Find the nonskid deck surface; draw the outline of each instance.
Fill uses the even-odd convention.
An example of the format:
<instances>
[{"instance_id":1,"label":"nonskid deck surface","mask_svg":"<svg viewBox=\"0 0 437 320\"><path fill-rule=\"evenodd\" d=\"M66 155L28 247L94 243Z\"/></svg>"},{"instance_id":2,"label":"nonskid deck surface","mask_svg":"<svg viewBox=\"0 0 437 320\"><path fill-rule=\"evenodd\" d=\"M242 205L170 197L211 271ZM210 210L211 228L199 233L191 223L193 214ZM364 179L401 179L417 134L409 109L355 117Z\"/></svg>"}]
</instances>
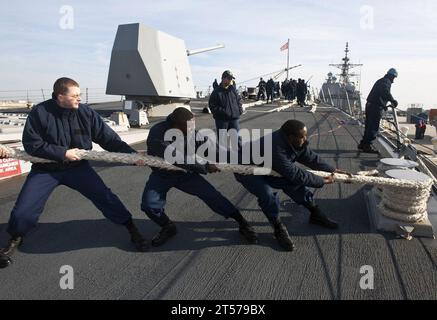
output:
<instances>
[{"instance_id":1,"label":"nonskid deck surface","mask_svg":"<svg viewBox=\"0 0 437 320\"><path fill-rule=\"evenodd\" d=\"M300 299L437 299L437 248L434 241L421 239L405 240L376 232L371 225L367 211L364 194L369 187L344 184L330 185L316 191L316 198L321 207L340 223L340 230L332 231L308 224L308 213L304 208L287 202L287 196L279 192L284 205L281 215L296 245L295 252L283 252L272 235L272 230L253 197L229 174L207 175L208 180L238 207L259 233L259 245L247 245L240 237L236 223L223 220L198 199L176 190L170 190L166 210L178 226L179 234L163 246L146 253L137 253L131 248L126 230L107 221L91 203L76 192L61 186L50 197L37 229L26 238L20 252L16 252L14 265L0 271L0 299ZM269 128L276 131L286 119L299 119L307 124L311 146L333 165L352 172L376 168L378 159L376 155L357 155L356 147L361 137L362 128L348 120L345 115L334 109L322 108L313 115L307 108L294 107L280 112L247 112L241 119L242 128ZM128 166L97 166L98 173L131 211L142 233L150 238L159 230L140 210L141 193L151 169ZM0 184L0 240L3 244L8 238L5 230L9 215L24 180L21 176ZM64 265L73 266L75 281L73 290L60 290L60 268ZM362 266L372 266L374 273L374 290L364 290L360 288ZM214 128L211 115L196 112L196 126ZM145 149L145 144L140 144L137 149ZM271 109L278 108L273 103Z\"/></svg>"}]
</instances>

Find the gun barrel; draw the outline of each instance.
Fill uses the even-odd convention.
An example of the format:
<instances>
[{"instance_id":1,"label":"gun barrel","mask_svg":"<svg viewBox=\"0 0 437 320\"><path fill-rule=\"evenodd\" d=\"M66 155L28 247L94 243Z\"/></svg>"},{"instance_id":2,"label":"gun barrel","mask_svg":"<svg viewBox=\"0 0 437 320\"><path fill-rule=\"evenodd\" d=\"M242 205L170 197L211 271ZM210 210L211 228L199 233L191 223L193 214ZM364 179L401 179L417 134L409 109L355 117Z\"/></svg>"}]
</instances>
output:
<instances>
[{"instance_id":1,"label":"gun barrel","mask_svg":"<svg viewBox=\"0 0 437 320\"><path fill-rule=\"evenodd\" d=\"M192 49L194 50L187 49L187 55L189 56L205 52L220 49L226 47L222 44L218 44L218 45L210 47L199 49Z\"/></svg>"}]
</instances>

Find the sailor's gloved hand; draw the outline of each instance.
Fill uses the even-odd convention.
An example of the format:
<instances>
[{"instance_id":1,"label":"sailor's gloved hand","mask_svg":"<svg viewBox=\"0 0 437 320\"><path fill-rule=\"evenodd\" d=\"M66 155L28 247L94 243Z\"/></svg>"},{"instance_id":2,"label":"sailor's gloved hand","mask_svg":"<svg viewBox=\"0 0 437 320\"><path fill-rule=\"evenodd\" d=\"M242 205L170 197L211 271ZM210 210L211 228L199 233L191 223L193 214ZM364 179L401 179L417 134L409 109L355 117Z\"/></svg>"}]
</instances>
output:
<instances>
[{"instance_id":1,"label":"sailor's gloved hand","mask_svg":"<svg viewBox=\"0 0 437 320\"><path fill-rule=\"evenodd\" d=\"M140 159L141 160L137 160L135 163L136 166L146 166L146 164L144 160Z\"/></svg>"},{"instance_id":2,"label":"sailor's gloved hand","mask_svg":"<svg viewBox=\"0 0 437 320\"><path fill-rule=\"evenodd\" d=\"M65 160L72 162L75 161L79 161L81 160L79 156L75 153L80 150L77 148L73 148L75 149L70 149L66 151L65 156Z\"/></svg>"},{"instance_id":3,"label":"sailor's gloved hand","mask_svg":"<svg viewBox=\"0 0 437 320\"><path fill-rule=\"evenodd\" d=\"M208 173L213 173L220 172L220 170L216 165L209 163L208 163L207 167Z\"/></svg>"},{"instance_id":4,"label":"sailor's gloved hand","mask_svg":"<svg viewBox=\"0 0 437 320\"><path fill-rule=\"evenodd\" d=\"M395 109L398 105L398 101L397 100L393 100L392 103L392 104Z\"/></svg>"},{"instance_id":5,"label":"sailor's gloved hand","mask_svg":"<svg viewBox=\"0 0 437 320\"><path fill-rule=\"evenodd\" d=\"M137 166L146 166L146 164L144 160L140 159L140 160L135 161L134 165ZM137 152L135 152L139 155L144 156L146 155L146 150L137 150Z\"/></svg>"},{"instance_id":6,"label":"sailor's gloved hand","mask_svg":"<svg viewBox=\"0 0 437 320\"><path fill-rule=\"evenodd\" d=\"M332 173L332 174L328 176L323 178L324 182L324 184L330 184L334 183L335 179L334 178L334 173Z\"/></svg>"}]
</instances>

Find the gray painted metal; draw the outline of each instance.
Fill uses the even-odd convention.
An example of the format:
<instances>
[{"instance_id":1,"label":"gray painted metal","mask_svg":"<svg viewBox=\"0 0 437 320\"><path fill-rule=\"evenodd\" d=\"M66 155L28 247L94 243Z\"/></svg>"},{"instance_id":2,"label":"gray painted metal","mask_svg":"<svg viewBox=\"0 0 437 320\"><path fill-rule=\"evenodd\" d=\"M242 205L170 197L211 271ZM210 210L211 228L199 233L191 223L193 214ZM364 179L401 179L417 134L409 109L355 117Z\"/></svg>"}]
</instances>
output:
<instances>
[{"instance_id":1,"label":"gray painted metal","mask_svg":"<svg viewBox=\"0 0 437 320\"><path fill-rule=\"evenodd\" d=\"M380 160L381 163L389 167L398 167L413 168L418 167L418 163L410 160L394 158L385 158Z\"/></svg>"},{"instance_id":2,"label":"gray painted metal","mask_svg":"<svg viewBox=\"0 0 437 320\"><path fill-rule=\"evenodd\" d=\"M194 98L195 94L191 71L188 61L187 52L184 41L163 32L136 23L132 24L120 25L118 28L112 51L106 93L114 95L125 95L128 100L161 101L170 98Z\"/></svg>"},{"instance_id":3,"label":"gray painted metal","mask_svg":"<svg viewBox=\"0 0 437 320\"><path fill-rule=\"evenodd\" d=\"M218 44L218 45L210 47L199 49L187 49L187 55L189 56L205 52L219 49L224 48L224 45L220 44Z\"/></svg>"},{"instance_id":4,"label":"gray painted metal","mask_svg":"<svg viewBox=\"0 0 437 320\"><path fill-rule=\"evenodd\" d=\"M393 169L391 170L386 171L386 175L392 178L398 179L402 179L421 182L425 182L431 178L427 175L423 173L417 171L411 170Z\"/></svg>"},{"instance_id":5,"label":"gray painted metal","mask_svg":"<svg viewBox=\"0 0 437 320\"><path fill-rule=\"evenodd\" d=\"M345 56L343 59L343 63L339 64L330 64L330 66L335 66L341 70L339 82L337 78L330 72L326 81L322 86L319 95L323 96L324 101L326 102L325 91L329 92L330 101L331 105L336 107L354 116L361 114L361 96L359 91L357 90L354 82L352 82L352 77L357 76L357 74L350 73L351 69L358 66L362 66L362 64L354 64L350 63L348 43L346 43Z\"/></svg>"}]
</instances>

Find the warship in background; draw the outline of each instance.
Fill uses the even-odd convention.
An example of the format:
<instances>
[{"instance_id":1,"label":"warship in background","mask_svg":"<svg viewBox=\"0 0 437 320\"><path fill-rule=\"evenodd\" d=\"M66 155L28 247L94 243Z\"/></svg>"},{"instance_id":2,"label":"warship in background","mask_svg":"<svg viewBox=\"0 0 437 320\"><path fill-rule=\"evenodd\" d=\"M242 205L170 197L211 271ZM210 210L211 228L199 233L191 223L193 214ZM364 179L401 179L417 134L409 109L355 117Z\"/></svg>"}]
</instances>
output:
<instances>
[{"instance_id":1,"label":"warship in background","mask_svg":"<svg viewBox=\"0 0 437 320\"><path fill-rule=\"evenodd\" d=\"M354 83L353 79L359 77L359 75L355 73L350 73L351 69L362 66L362 64L352 64L348 55L350 51L348 42L346 43L345 56L342 60L342 64L329 64L341 70L339 74L336 75L340 77L339 79L331 72L328 73L328 77L325 83L323 84L319 94L321 100L346 112L354 116L362 114L361 93L357 88L358 80Z\"/></svg>"}]
</instances>

